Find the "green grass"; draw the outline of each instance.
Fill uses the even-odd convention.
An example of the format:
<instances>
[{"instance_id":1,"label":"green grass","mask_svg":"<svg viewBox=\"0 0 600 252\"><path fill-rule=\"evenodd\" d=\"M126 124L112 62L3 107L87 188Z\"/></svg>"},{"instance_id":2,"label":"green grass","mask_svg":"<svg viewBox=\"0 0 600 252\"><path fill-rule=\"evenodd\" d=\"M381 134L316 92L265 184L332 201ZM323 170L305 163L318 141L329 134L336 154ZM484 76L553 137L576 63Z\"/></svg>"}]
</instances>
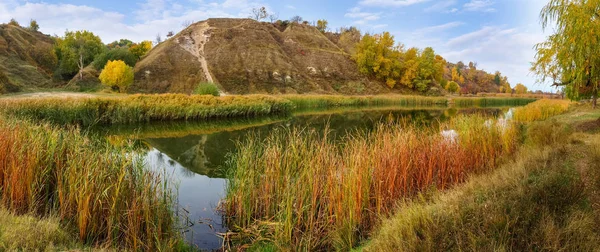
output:
<instances>
[{"instance_id":1,"label":"green grass","mask_svg":"<svg viewBox=\"0 0 600 252\"><path fill-rule=\"evenodd\" d=\"M367 106L388 106L392 105L403 106L433 106L446 105L448 101L447 98L441 97L410 96L390 95L368 96L352 96L330 95L282 95L281 98L288 99L295 104L297 109L326 108L336 107Z\"/></svg>"},{"instance_id":2,"label":"green grass","mask_svg":"<svg viewBox=\"0 0 600 252\"><path fill-rule=\"evenodd\" d=\"M200 83L193 92L193 94L200 95L205 95L220 96L220 92L217 86L213 83Z\"/></svg>"},{"instance_id":3,"label":"green grass","mask_svg":"<svg viewBox=\"0 0 600 252\"><path fill-rule=\"evenodd\" d=\"M75 124L86 126L98 124L127 124L156 121L191 120L201 120L217 118L250 117L269 115L286 114L292 112L293 106L288 100L274 97L257 95L247 96L230 96L226 97L198 96L169 94L165 95L139 95L108 97L84 98L34 98L4 99L0 100L0 112L10 115L37 120L43 120L62 125Z\"/></svg>"},{"instance_id":4,"label":"green grass","mask_svg":"<svg viewBox=\"0 0 600 252\"><path fill-rule=\"evenodd\" d=\"M468 98L458 97L451 100L457 107L478 107L501 106L521 106L526 105L537 100L538 99L532 98L512 98L508 97L496 98L490 98L478 97Z\"/></svg>"}]
</instances>

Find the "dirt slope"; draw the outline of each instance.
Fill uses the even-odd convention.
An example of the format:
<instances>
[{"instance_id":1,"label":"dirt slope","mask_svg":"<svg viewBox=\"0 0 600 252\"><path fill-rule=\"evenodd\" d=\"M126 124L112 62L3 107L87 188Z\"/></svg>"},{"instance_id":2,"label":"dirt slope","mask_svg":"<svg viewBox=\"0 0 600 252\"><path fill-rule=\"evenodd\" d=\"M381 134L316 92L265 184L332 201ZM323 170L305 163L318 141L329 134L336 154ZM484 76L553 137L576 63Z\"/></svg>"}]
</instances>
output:
<instances>
[{"instance_id":1,"label":"dirt slope","mask_svg":"<svg viewBox=\"0 0 600 252\"><path fill-rule=\"evenodd\" d=\"M294 24L282 29L270 23L263 23L248 19L209 19L202 22L195 23L170 39L158 45L135 66L135 82L131 91L154 93L173 92L190 93L201 81L211 81L217 83L224 92L232 94L263 93L331 93L362 94L388 92L387 88L381 83L369 81L358 73L357 68L349 54L313 27L306 25Z\"/></svg>"},{"instance_id":2,"label":"dirt slope","mask_svg":"<svg viewBox=\"0 0 600 252\"><path fill-rule=\"evenodd\" d=\"M52 51L53 45L53 41L50 36L18 26L5 24L0 24L0 93L5 92L14 92L39 87L48 87L52 86L51 72L56 64L56 57Z\"/></svg>"}]
</instances>

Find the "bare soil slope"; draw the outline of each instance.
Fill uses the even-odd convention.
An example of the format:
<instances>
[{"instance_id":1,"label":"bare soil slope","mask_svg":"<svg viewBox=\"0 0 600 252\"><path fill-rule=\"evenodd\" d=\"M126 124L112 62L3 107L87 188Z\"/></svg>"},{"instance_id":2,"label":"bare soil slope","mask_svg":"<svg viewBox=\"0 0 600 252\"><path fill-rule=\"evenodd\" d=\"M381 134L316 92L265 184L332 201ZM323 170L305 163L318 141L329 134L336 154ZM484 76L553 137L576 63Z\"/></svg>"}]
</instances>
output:
<instances>
[{"instance_id":1,"label":"bare soil slope","mask_svg":"<svg viewBox=\"0 0 600 252\"><path fill-rule=\"evenodd\" d=\"M170 39L160 44L148 53L135 67L135 82L131 91L154 93L172 92L191 93L200 82L209 81L217 83L224 92L232 94L263 93L324 93L369 94L380 93L389 91L382 83L372 82L358 74L356 65L347 52L313 27L300 24L294 24L282 29L270 23L263 23L248 19L210 19L194 24Z\"/></svg>"}]
</instances>

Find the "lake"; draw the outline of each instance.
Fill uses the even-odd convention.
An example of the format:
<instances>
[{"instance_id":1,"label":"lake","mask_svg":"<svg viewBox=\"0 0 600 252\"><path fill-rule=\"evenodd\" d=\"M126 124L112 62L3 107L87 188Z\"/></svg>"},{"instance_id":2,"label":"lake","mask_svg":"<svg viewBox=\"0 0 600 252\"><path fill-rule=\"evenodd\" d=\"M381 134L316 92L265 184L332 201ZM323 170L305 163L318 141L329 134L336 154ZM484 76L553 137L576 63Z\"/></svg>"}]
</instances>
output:
<instances>
[{"instance_id":1,"label":"lake","mask_svg":"<svg viewBox=\"0 0 600 252\"><path fill-rule=\"evenodd\" d=\"M110 139L119 140L133 140L144 149L144 158L149 168L163 170L177 184L178 198L178 215L186 225L185 234L188 241L203 250L214 250L222 247L222 239L216 234L227 232L227 227L223 225L223 218L216 209L220 201L225 196L226 178L227 171L223 168L230 154L236 150L236 144L252 134L264 137L277 128L289 128L294 127L312 129L320 131L329 130L334 138L341 141L348 132L360 130L371 131L379 121L394 121L405 120L427 127L434 127L438 124L460 114L484 114L491 117L497 117L507 112L510 108L447 108L433 107L427 108L384 107L367 109L351 108L329 110L297 112L291 116L279 117L266 117L250 119L220 120L205 122L171 122L109 127L94 130Z\"/></svg>"}]
</instances>

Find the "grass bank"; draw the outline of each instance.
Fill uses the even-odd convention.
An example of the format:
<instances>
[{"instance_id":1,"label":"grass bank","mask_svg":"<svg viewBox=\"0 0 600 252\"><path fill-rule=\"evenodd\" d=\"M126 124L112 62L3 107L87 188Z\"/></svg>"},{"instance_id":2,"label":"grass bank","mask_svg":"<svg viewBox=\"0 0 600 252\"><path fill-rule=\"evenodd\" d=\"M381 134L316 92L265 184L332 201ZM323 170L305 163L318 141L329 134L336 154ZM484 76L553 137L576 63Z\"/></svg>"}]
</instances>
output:
<instances>
[{"instance_id":1,"label":"grass bank","mask_svg":"<svg viewBox=\"0 0 600 252\"><path fill-rule=\"evenodd\" d=\"M364 96L352 96L330 95L281 95L280 97L291 101L299 110L321 108L347 107L372 106L389 106L393 105L400 106L445 106L448 102L447 98L443 97L408 96L392 95Z\"/></svg>"},{"instance_id":2,"label":"grass bank","mask_svg":"<svg viewBox=\"0 0 600 252\"><path fill-rule=\"evenodd\" d=\"M446 189L465 180L469 174L476 174L492 170L499 159L513 153L517 145L519 129L512 124L485 118L481 116L457 117L441 127L456 130L457 135L441 135L438 129L423 129L410 125L380 124L373 133L359 132L352 133L341 146L315 131L295 130L284 130L274 133L263 141L253 138L239 145L239 150L230 163L231 174L227 190L225 210L231 225L240 227L238 236L248 235L245 242L270 241L278 250L347 250L359 244L377 224L380 217L391 213L399 200L433 188Z\"/></svg>"},{"instance_id":3,"label":"grass bank","mask_svg":"<svg viewBox=\"0 0 600 252\"><path fill-rule=\"evenodd\" d=\"M526 105L533 102L537 100L536 98L511 97L494 98L484 97L474 97L470 98L464 97L458 97L456 98L452 98L450 102L454 104L455 106L460 107L479 107L502 106L521 106Z\"/></svg>"},{"instance_id":4,"label":"grass bank","mask_svg":"<svg viewBox=\"0 0 600 252\"><path fill-rule=\"evenodd\" d=\"M127 124L155 121L198 120L217 118L250 117L278 114L288 114L293 110L293 104L289 101L278 97L256 95L248 96L238 96L216 97L210 96L166 94L164 95L135 95L118 97L74 98L34 98L4 99L0 100L0 112L10 115L37 120L43 120L63 125L68 124L77 124L85 126L97 124Z\"/></svg>"},{"instance_id":5,"label":"grass bank","mask_svg":"<svg viewBox=\"0 0 600 252\"><path fill-rule=\"evenodd\" d=\"M81 244L96 246L106 246L131 250L153 250L177 247L180 242L175 220L172 212L174 200L168 184L156 173L146 170L141 160L132 154L132 149L125 147L115 147L103 141L90 139L73 128L59 128L48 124L9 119L0 115L0 207L14 214L26 214L42 218L53 215L64 225L64 229L75 234ZM2 232L2 244L6 243L5 236L7 232Z\"/></svg>"},{"instance_id":6,"label":"grass bank","mask_svg":"<svg viewBox=\"0 0 600 252\"><path fill-rule=\"evenodd\" d=\"M464 250L487 251L596 251L600 244L600 197L597 193L600 188L600 130L600 112L580 106L572 109L567 113L547 120L528 124L525 145L515 159L489 174L474 177L467 183L450 191L434 193L430 198L407 200L398 207L395 215L384 219L382 227L361 250L368 251L451 251ZM526 121L547 118L538 107L548 102L539 102L529 107L533 110L525 115ZM589 124L595 127L580 127ZM590 117L594 119L578 119Z\"/></svg>"}]
</instances>

